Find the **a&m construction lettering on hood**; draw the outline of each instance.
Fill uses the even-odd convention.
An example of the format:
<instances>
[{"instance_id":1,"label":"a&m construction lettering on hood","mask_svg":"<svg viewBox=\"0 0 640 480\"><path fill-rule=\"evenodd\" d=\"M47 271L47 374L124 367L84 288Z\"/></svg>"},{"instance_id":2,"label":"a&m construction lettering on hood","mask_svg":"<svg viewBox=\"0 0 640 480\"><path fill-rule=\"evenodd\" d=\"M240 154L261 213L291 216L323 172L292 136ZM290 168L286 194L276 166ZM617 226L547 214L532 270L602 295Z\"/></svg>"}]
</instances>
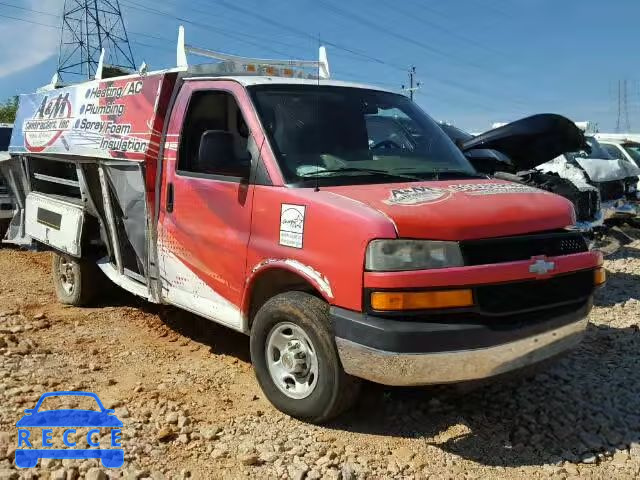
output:
<instances>
[{"instance_id":1,"label":"a&m construction lettering on hood","mask_svg":"<svg viewBox=\"0 0 640 480\"><path fill-rule=\"evenodd\" d=\"M414 186L406 188L391 189L389 198L383 202L389 205L401 205L410 206L436 202L448 199L453 193L461 193L473 196L505 194L532 193L547 193L545 191L524 185L513 183L472 183L468 184L455 184L439 187Z\"/></svg>"}]
</instances>

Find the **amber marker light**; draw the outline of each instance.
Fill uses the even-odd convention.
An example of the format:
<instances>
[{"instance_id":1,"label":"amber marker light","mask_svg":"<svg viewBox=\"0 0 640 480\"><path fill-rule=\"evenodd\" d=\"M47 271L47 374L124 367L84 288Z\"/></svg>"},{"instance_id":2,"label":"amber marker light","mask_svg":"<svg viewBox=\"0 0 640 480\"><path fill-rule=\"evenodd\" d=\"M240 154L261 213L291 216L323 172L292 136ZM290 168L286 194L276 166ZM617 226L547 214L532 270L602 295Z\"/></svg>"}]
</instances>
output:
<instances>
[{"instance_id":1,"label":"amber marker light","mask_svg":"<svg viewBox=\"0 0 640 480\"><path fill-rule=\"evenodd\" d=\"M400 292L396 291L374 292L371 293L371 306L374 310L385 311L417 310L424 309L435 309L461 307L468 307L473 305L473 294L471 289L458 289L454 290L425 291L417 292Z\"/></svg>"}]
</instances>

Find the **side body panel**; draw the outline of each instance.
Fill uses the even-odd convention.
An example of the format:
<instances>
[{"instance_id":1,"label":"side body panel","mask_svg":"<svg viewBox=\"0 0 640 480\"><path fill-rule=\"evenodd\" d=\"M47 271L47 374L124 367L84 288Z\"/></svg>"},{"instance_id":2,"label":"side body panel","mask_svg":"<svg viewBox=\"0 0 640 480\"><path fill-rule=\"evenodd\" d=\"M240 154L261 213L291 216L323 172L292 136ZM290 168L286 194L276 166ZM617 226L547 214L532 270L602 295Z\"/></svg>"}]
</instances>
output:
<instances>
[{"instance_id":1,"label":"side body panel","mask_svg":"<svg viewBox=\"0 0 640 480\"><path fill-rule=\"evenodd\" d=\"M252 232L248 254L247 271L248 288L243 306L247 309L252 285L260 275L272 268L289 270L308 281L331 304L354 310L360 310L362 305L362 290L365 249L372 238L395 238L397 234L393 222L385 215L356 200L339 195L324 189L273 187L256 186ZM291 212L297 223L292 225Z\"/></svg>"},{"instance_id":2,"label":"side body panel","mask_svg":"<svg viewBox=\"0 0 640 480\"><path fill-rule=\"evenodd\" d=\"M240 307L244 283L247 244L249 240L254 187L246 183L230 181L206 175L186 175L177 169L181 130L192 93L202 90L221 90L232 94L243 113L251 132L255 131L257 125L245 89L237 83L228 81L189 81L184 83L176 99L168 126L165 144L158 226L158 258L163 300L238 330L244 330L244 319ZM173 208L167 208L168 188L173 189Z\"/></svg>"}]
</instances>

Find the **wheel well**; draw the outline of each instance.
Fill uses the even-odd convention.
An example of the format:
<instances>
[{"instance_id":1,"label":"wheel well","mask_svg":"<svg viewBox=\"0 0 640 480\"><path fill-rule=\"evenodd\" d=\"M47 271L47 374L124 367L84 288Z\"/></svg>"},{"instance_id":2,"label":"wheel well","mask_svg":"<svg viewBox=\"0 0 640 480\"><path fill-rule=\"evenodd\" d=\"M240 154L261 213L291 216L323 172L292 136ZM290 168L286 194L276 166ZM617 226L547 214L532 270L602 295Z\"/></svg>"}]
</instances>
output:
<instances>
[{"instance_id":1,"label":"wheel well","mask_svg":"<svg viewBox=\"0 0 640 480\"><path fill-rule=\"evenodd\" d=\"M249 326L250 328L256 313L268 300L276 295L289 291L303 291L323 299L323 295L305 278L295 273L285 269L277 268L272 268L262 273L254 281L250 290L249 308L248 310Z\"/></svg>"}]
</instances>

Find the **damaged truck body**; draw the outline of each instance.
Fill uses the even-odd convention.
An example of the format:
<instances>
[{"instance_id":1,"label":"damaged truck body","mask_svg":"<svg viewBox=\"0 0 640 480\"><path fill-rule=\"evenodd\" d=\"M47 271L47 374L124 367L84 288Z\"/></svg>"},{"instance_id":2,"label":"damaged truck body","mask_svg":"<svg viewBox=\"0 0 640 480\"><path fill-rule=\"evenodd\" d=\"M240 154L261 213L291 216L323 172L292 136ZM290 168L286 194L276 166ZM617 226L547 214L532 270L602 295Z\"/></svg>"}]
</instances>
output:
<instances>
[{"instance_id":1,"label":"damaged truck body","mask_svg":"<svg viewBox=\"0 0 640 480\"><path fill-rule=\"evenodd\" d=\"M618 221L635 221L637 216L636 201L636 186L640 169L633 163L612 158L593 137L585 137L577 126L567 118L552 114L539 114L506 124L475 136L448 124L441 124L442 128L459 147L476 169L494 177L517 182L546 190L565 197L573 203L576 213L576 222L573 228L592 238L607 231L605 224L613 224Z\"/></svg>"},{"instance_id":2,"label":"damaged truck body","mask_svg":"<svg viewBox=\"0 0 640 480\"><path fill-rule=\"evenodd\" d=\"M242 59L197 48L197 53L221 61L206 65L188 66L181 32L177 68L161 72L110 78L21 96L9 158L1 166L10 173L19 204L7 241L32 238L53 251L53 281L59 300L81 306L95 298L98 272L124 289L152 302L174 305L250 336L251 358L258 381L267 398L282 412L312 422L323 422L341 413L356 400L361 378L389 385L426 385L484 379L540 362L576 346L584 334L595 288L605 282L601 253L589 250L582 236L568 229L575 223L574 209L568 200L543 190L479 174L433 120L406 97L377 87L332 81L323 48L318 62ZM400 138L409 124L412 138Z\"/></svg>"}]
</instances>

